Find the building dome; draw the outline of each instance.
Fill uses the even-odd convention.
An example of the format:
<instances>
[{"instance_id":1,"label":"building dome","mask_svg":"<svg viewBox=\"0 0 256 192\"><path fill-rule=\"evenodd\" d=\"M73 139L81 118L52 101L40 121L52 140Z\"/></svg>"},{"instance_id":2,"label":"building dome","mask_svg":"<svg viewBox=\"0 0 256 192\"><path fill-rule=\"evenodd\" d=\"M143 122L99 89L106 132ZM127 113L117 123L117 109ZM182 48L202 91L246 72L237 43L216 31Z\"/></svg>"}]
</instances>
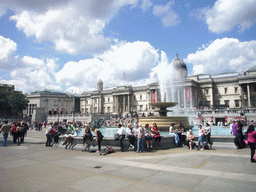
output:
<instances>
[{"instance_id":1,"label":"building dome","mask_svg":"<svg viewBox=\"0 0 256 192\"><path fill-rule=\"evenodd\" d=\"M176 57L174 61L173 60L173 65L175 68L176 69L182 69L185 70L183 69L187 70L187 66L186 65L183 61L178 58L178 54L176 54Z\"/></svg>"}]
</instances>

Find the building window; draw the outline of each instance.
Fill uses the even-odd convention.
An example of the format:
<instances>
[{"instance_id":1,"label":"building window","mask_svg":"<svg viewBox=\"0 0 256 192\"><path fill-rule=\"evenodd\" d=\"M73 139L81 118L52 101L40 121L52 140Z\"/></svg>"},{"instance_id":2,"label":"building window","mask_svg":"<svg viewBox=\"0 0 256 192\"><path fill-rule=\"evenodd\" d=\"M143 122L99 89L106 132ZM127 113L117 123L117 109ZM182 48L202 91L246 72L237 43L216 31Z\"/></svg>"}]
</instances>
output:
<instances>
[{"instance_id":1,"label":"building window","mask_svg":"<svg viewBox=\"0 0 256 192\"><path fill-rule=\"evenodd\" d=\"M235 107L239 107L239 100L235 100Z\"/></svg>"},{"instance_id":2,"label":"building window","mask_svg":"<svg viewBox=\"0 0 256 192\"><path fill-rule=\"evenodd\" d=\"M207 89L205 89L205 94L209 94L209 90Z\"/></svg>"},{"instance_id":3,"label":"building window","mask_svg":"<svg viewBox=\"0 0 256 192\"><path fill-rule=\"evenodd\" d=\"M206 101L205 104L206 107L210 107L210 101Z\"/></svg>"},{"instance_id":4,"label":"building window","mask_svg":"<svg viewBox=\"0 0 256 192\"><path fill-rule=\"evenodd\" d=\"M225 107L229 108L229 100L224 100L225 106Z\"/></svg>"},{"instance_id":5,"label":"building window","mask_svg":"<svg viewBox=\"0 0 256 192\"><path fill-rule=\"evenodd\" d=\"M235 93L239 92L238 91L238 88L236 86L235 88Z\"/></svg>"},{"instance_id":6,"label":"building window","mask_svg":"<svg viewBox=\"0 0 256 192\"><path fill-rule=\"evenodd\" d=\"M140 95L140 100L142 100L142 95Z\"/></svg>"},{"instance_id":7,"label":"building window","mask_svg":"<svg viewBox=\"0 0 256 192\"><path fill-rule=\"evenodd\" d=\"M224 93L227 94L228 88L224 88Z\"/></svg>"},{"instance_id":8,"label":"building window","mask_svg":"<svg viewBox=\"0 0 256 192\"><path fill-rule=\"evenodd\" d=\"M134 100L136 100L136 96L134 94Z\"/></svg>"}]
</instances>

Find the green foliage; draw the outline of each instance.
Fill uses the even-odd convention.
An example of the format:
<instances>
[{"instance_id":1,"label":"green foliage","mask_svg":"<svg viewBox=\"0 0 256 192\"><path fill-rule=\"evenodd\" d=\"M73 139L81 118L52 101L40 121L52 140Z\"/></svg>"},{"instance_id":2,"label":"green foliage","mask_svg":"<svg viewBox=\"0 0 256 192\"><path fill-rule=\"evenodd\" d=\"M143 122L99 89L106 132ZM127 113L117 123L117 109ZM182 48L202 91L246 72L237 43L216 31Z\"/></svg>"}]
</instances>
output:
<instances>
[{"instance_id":1,"label":"green foliage","mask_svg":"<svg viewBox=\"0 0 256 192\"><path fill-rule=\"evenodd\" d=\"M5 117L13 117L18 115L22 113L22 111L26 109L28 105L29 101L26 99L25 95L19 92L15 92L9 96L2 92L0 92L0 116Z\"/></svg>"}]
</instances>

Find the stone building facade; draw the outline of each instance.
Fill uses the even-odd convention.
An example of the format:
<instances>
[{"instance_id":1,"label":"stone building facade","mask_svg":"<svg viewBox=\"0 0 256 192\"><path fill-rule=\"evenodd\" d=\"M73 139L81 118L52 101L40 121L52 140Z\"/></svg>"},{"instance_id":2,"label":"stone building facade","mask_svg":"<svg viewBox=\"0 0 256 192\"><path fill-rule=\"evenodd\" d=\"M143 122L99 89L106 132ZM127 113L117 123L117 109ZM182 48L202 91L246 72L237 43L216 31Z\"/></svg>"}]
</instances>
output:
<instances>
[{"instance_id":1,"label":"stone building facade","mask_svg":"<svg viewBox=\"0 0 256 192\"><path fill-rule=\"evenodd\" d=\"M28 109L23 112L25 116L36 117L35 120L44 120L47 118L41 114L39 118L39 116L33 113L37 113L38 109L38 113L47 115L64 114L69 114L74 113L76 109L78 113L79 112L80 102L76 102L76 97L73 95L69 95L65 93L56 92L56 91L45 90L43 91L37 91L33 92L29 95L27 95L27 99L29 100ZM79 107L75 107L77 106L75 105L79 105Z\"/></svg>"},{"instance_id":2,"label":"stone building facade","mask_svg":"<svg viewBox=\"0 0 256 192\"><path fill-rule=\"evenodd\" d=\"M175 89L173 100L171 101L178 103L178 107L180 111L193 111L213 109L256 109L256 67L250 69L244 72L236 73L229 73L214 75L203 74L199 75L187 76L187 68L185 63L178 58L178 54L172 63L179 78L174 79L173 87L171 89ZM161 101L161 94L158 82L144 86L139 86L135 87L129 86L120 86L110 89L103 89L103 83L100 79L97 85L97 90L83 93L80 98L80 107L81 113L88 114L122 114L134 112L148 114L154 112L154 108L150 106L150 103L159 102Z\"/></svg>"}]
</instances>

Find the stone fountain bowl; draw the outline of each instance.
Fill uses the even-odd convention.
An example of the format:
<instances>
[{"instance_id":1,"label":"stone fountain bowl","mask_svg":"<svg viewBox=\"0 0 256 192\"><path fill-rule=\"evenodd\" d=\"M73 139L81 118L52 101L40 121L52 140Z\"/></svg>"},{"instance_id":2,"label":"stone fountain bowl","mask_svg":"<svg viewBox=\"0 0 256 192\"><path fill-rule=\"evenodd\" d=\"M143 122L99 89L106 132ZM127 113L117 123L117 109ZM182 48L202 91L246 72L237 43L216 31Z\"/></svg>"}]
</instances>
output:
<instances>
[{"instance_id":1,"label":"stone fountain bowl","mask_svg":"<svg viewBox=\"0 0 256 192\"><path fill-rule=\"evenodd\" d=\"M151 106L158 107L161 109L163 108L167 108L176 106L178 103L174 102L160 102L156 103L150 103Z\"/></svg>"}]
</instances>

